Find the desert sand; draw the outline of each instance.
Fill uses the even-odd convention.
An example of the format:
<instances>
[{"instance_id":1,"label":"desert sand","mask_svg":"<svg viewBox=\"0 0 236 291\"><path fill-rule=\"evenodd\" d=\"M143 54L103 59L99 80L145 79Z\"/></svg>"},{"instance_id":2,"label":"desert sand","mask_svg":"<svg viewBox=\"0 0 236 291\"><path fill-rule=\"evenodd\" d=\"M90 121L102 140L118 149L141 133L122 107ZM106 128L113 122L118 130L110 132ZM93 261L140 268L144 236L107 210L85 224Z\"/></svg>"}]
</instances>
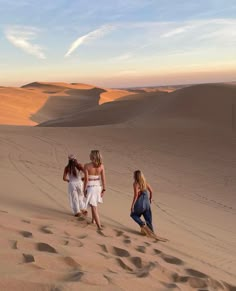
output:
<instances>
[{"instance_id":1,"label":"desert sand","mask_svg":"<svg viewBox=\"0 0 236 291\"><path fill-rule=\"evenodd\" d=\"M0 147L1 162L0 211L1 242L0 261L0 290L191 290L236 290L236 233L235 229L236 201L236 153L235 118L236 86L227 84L209 84L188 86L169 93L162 90L125 91L80 84L48 83L33 83L19 88L0 88L1 106ZM104 200L99 209L104 230L98 233L95 226L90 223L90 215L86 218L76 218L72 216L68 200L66 183L61 180L68 153L74 153L82 164L87 162L90 150L96 148L102 151L107 175L107 189ZM169 242L163 242L141 235L138 227L129 216L132 195L132 172L137 169L142 169L154 191L154 200L152 204L154 227L157 234L167 238Z\"/></svg>"}]
</instances>

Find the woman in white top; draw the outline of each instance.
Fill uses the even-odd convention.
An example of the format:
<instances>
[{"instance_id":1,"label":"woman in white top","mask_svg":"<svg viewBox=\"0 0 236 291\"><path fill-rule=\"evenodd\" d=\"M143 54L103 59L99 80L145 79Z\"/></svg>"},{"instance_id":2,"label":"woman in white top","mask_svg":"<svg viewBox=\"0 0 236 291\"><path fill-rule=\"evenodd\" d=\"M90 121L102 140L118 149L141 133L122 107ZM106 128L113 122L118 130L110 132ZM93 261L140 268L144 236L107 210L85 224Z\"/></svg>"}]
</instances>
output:
<instances>
[{"instance_id":1,"label":"woman in white top","mask_svg":"<svg viewBox=\"0 0 236 291\"><path fill-rule=\"evenodd\" d=\"M89 205L91 207L92 215L92 222L96 222L98 229L101 230L101 225L97 207L99 203L103 203L102 198L105 192L105 183L106 185L105 178L105 171L104 166L102 162L102 158L100 152L97 150L92 150L90 154L90 158L91 162L85 165L84 170L85 177L84 182L84 191L86 199L85 204L86 209Z\"/></svg>"},{"instance_id":2,"label":"woman in white top","mask_svg":"<svg viewBox=\"0 0 236 291\"><path fill-rule=\"evenodd\" d=\"M82 214L86 215L87 213L85 206L83 188L83 182L80 173L80 171L84 172L84 169L82 165L77 162L76 157L72 154L68 156L68 165L65 167L63 175L63 180L67 182L68 182L68 192L70 205L73 212L75 216L80 216L82 212Z\"/></svg>"}]
</instances>

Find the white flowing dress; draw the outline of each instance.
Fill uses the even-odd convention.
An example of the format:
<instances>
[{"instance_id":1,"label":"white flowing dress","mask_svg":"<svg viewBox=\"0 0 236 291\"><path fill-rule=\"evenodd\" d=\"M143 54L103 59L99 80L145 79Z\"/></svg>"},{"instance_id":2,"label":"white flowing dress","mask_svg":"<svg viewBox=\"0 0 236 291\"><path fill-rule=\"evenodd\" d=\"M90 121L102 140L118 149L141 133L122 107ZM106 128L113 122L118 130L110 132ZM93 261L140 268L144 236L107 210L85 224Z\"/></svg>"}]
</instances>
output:
<instances>
[{"instance_id":1,"label":"white flowing dress","mask_svg":"<svg viewBox=\"0 0 236 291\"><path fill-rule=\"evenodd\" d=\"M83 191L83 182L79 174L78 173L78 177L72 176L74 175L69 174L68 192L69 200L70 205L72 210L74 214L81 212L81 210L85 209L85 203L84 199L85 199Z\"/></svg>"},{"instance_id":2,"label":"white flowing dress","mask_svg":"<svg viewBox=\"0 0 236 291\"><path fill-rule=\"evenodd\" d=\"M102 189L101 183L100 176L96 175L89 175L88 177L87 190L87 194L85 202L85 206L86 208L89 206L97 206L99 202L100 203L104 203L103 202L101 195Z\"/></svg>"}]
</instances>

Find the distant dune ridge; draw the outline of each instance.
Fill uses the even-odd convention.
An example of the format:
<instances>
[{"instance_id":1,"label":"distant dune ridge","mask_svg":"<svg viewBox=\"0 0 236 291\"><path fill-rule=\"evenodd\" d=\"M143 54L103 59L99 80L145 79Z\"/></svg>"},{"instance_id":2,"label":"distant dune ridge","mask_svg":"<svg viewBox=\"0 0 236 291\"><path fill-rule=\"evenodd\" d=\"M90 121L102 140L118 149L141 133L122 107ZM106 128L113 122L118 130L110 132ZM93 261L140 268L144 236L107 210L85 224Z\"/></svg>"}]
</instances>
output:
<instances>
[{"instance_id":1,"label":"distant dune ridge","mask_svg":"<svg viewBox=\"0 0 236 291\"><path fill-rule=\"evenodd\" d=\"M36 82L17 88L0 88L1 104L1 115L0 120L1 124L31 125L64 127L111 125L138 127L157 127L165 123L169 126L174 126L188 121L186 126L201 127L214 127L234 129L236 125L235 111L236 95L236 86L232 84L204 84L188 86L175 90L171 87L157 88L140 88L128 90L102 89L91 85L72 83L73 84L61 83L50 83Z\"/></svg>"},{"instance_id":2,"label":"distant dune ridge","mask_svg":"<svg viewBox=\"0 0 236 291\"><path fill-rule=\"evenodd\" d=\"M236 213L236 165L235 110L236 84L208 84L174 87L138 88L116 90L81 84L35 82L18 88L0 87L0 171L1 175L0 192L0 290L15 291L57 291L98 290L111 291L149 290L200 291L236 291L235 251L236 247L235 217ZM69 153L74 153L82 164L88 162L90 149L99 149L103 155L107 181L104 203L99 206L103 230L97 233L95 225L91 224L91 214L86 218L76 218L72 216L67 194L67 184L61 178ZM133 172L136 168L142 170L153 189L152 211L154 228L157 234L170 240L166 243L141 235L139 228L130 217L130 208L133 195Z\"/></svg>"}]
</instances>

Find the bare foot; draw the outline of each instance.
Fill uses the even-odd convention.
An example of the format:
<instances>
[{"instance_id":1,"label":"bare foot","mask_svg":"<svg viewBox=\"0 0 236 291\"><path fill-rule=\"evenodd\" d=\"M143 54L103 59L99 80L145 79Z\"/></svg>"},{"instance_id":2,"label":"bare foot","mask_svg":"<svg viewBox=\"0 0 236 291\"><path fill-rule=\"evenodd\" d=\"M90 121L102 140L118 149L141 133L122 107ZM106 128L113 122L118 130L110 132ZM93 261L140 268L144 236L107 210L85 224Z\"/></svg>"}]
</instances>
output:
<instances>
[{"instance_id":1,"label":"bare foot","mask_svg":"<svg viewBox=\"0 0 236 291\"><path fill-rule=\"evenodd\" d=\"M81 213L79 212L74 215L76 217L80 217L81 215Z\"/></svg>"},{"instance_id":2,"label":"bare foot","mask_svg":"<svg viewBox=\"0 0 236 291\"><path fill-rule=\"evenodd\" d=\"M83 210L81 211L84 216L87 216L88 212L87 210Z\"/></svg>"}]
</instances>

